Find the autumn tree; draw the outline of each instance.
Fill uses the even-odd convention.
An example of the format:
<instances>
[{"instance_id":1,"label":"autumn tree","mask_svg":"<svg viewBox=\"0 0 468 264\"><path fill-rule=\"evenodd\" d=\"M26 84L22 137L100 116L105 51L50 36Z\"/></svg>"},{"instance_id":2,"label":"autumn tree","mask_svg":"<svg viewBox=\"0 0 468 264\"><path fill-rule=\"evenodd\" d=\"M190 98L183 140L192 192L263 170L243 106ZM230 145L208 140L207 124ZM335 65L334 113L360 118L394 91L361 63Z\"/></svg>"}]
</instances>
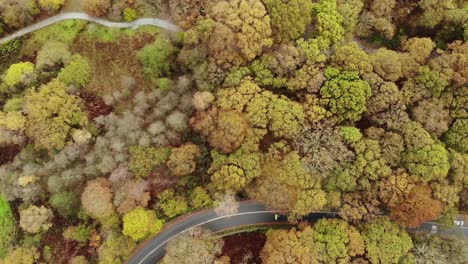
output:
<instances>
[{"instance_id":1,"label":"autumn tree","mask_svg":"<svg viewBox=\"0 0 468 264\"><path fill-rule=\"evenodd\" d=\"M110 264L116 263L120 264L125 262L129 257L133 249L136 247L136 243L132 239L114 232L107 236L104 242L100 247L98 251L99 260L98 264Z\"/></svg>"},{"instance_id":2,"label":"autumn tree","mask_svg":"<svg viewBox=\"0 0 468 264\"><path fill-rule=\"evenodd\" d=\"M245 112L250 122L251 126L259 128L268 128L277 137L291 138L299 133L304 119L304 112L303 108L300 104L293 101L284 96L278 96L269 91L263 90L250 80L245 80L240 85L234 89L223 89L218 92L216 104L222 109L227 110L234 110L240 112Z\"/></svg>"},{"instance_id":3,"label":"autumn tree","mask_svg":"<svg viewBox=\"0 0 468 264\"><path fill-rule=\"evenodd\" d=\"M63 4L64 4L65 0L39 0L38 2L41 9L46 11L50 13L54 13L58 11Z\"/></svg>"},{"instance_id":4,"label":"autumn tree","mask_svg":"<svg viewBox=\"0 0 468 264\"><path fill-rule=\"evenodd\" d=\"M218 237L211 237L211 233L198 227L195 227L185 232L169 242L166 249L166 253L162 261L168 264L196 264L213 263L218 256L222 253L223 245L224 244L222 239Z\"/></svg>"},{"instance_id":5,"label":"autumn tree","mask_svg":"<svg viewBox=\"0 0 468 264\"><path fill-rule=\"evenodd\" d=\"M190 119L190 123L193 129L198 132L207 137L209 144L213 147L225 153L230 153L238 149L243 142L250 127L248 120L244 114L234 111L224 111L214 107L206 111L201 112L197 112L195 116Z\"/></svg>"},{"instance_id":6,"label":"autumn tree","mask_svg":"<svg viewBox=\"0 0 468 264\"><path fill-rule=\"evenodd\" d=\"M441 101L436 99L431 99L420 101L418 105L412 109L412 115L414 120L422 124L426 130L434 134L439 137L447 131L452 121L449 110L445 107Z\"/></svg>"},{"instance_id":7,"label":"autumn tree","mask_svg":"<svg viewBox=\"0 0 468 264\"><path fill-rule=\"evenodd\" d=\"M36 68L47 71L53 70L57 67L61 67L70 62L72 55L68 48L67 44L62 42L54 41L50 41L45 43L43 47L38 51L36 59Z\"/></svg>"},{"instance_id":8,"label":"autumn tree","mask_svg":"<svg viewBox=\"0 0 468 264\"><path fill-rule=\"evenodd\" d=\"M166 164L169 169L174 175L179 176L183 176L188 175L193 172L194 172L196 168L197 160L201 155L201 149L196 145L192 143L187 143L177 148L173 148L171 151L171 154Z\"/></svg>"},{"instance_id":9,"label":"autumn tree","mask_svg":"<svg viewBox=\"0 0 468 264\"><path fill-rule=\"evenodd\" d=\"M313 236L314 232L311 227L305 227L304 230L297 230L293 228L289 230L282 229L274 230L269 230L267 233L267 239L263 248L260 254L263 263L270 264L290 263L307 264L311 264L320 263L316 257L313 250Z\"/></svg>"},{"instance_id":10,"label":"autumn tree","mask_svg":"<svg viewBox=\"0 0 468 264\"><path fill-rule=\"evenodd\" d=\"M81 4L82 8L88 13L95 16L102 16L106 14L107 14L108 10L111 6L111 1L109 0L84 0Z\"/></svg>"},{"instance_id":11,"label":"autumn tree","mask_svg":"<svg viewBox=\"0 0 468 264\"><path fill-rule=\"evenodd\" d=\"M21 228L29 233L33 233L33 234L47 231L52 225L51 220L52 222L53 215L52 211L44 206L39 206L32 205L25 209L20 211L20 221L19 223Z\"/></svg>"},{"instance_id":12,"label":"autumn tree","mask_svg":"<svg viewBox=\"0 0 468 264\"><path fill-rule=\"evenodd\" d=\"M248 190L250 197L258 200L273 208L281 210L289 210L291 213L291 218L296 219L309 213L315 210L320 210L326 203L326 197L325 192L320 189L320 182L308 172L297 151L292 151L288 145L283 142L279 142L271 146L262 164L262 173L256 181L254 186Z\"/></svg>"},{"instance_id":13,"label":"autumn tree","mask_svg":"<svg viewBox=\"0 0 468 264\"><path fill-rule=\"evenodd\" d=\"M112 202L113 194L111 190L111 182L106 179L102 178L98 178L88 182L81 195L81 201L84 211L94 218L104 220L112 215L116 211Z\"/></svg>"},{"instance_id":14,"label":"autumn tree","mask_svg":"<svg viewBox=\"0 0 468 264\"><path fill-rule=\"evenodd\" d=\"M37 249L36 247L32 246L33 247L22 246L18 246L14 248L11 248L6 256L2 259L0 259L0 264L8 264L12 263L19 264L31 264L35 263L39 260L40 256L40 254Z\"/></svg>"},{"instance_id":15,"label":"autumn tree","mask_svg":"<svg viewBox=\"0 0 468 264\"><path fill-rule=\"evenodd\" d=\"M394 172L389 176L378 182L377 184L379 192L378 193L379 197L385 205L389 208L394 208L405 201L409 196L413 188L416 187L417 179L406 173L406 170L400 169Z\"/></svg>"},{"instance_id":16,"label":"autumn tree","mask_svg":"<svg viewBox=\"0 0 468 264\"><path fill-rule=\"evenodd\" d=\"M156 218L155 212L151 210L147 210L141 207L139 207L127 213L123 217L123 229L122 233L127 236L131 238L135 241L140 241L151 235L158 233L163 227L164 221Z\"/></svg>"},{"instance_id":17,"label":"autumn tree","mask_svg":"<svg viewBox=\"0 0 468 264\"><path fill-rule=\"evenodd\" d=\"M360 0L337 0L337 10L343 18L343 27L347 35L352 36L354 32L359 21L360 15L365 5L364 1Z\"/></svg>"},{"instance_id":18,"label":"autumn tree","mask_svg":"<svg viewBox=\"0 0 468 264\"><path fill-rule=\"evenodd\" d=\"M418 235L413 238L414 248L411 250L415 257L415 264L436 263L448 263L461 264L465 262L466 258L466 241L457 239L443 239L437 236Z\"/></svg>"},{"instance_id":19,"label":"autumn tree","mask_svg":"<svg viewBox=\"0 0 468 264\"><path fill-rule=\"evenodd\" d=\"M356 224L363 221L368 222L374 222L382 213L381 206L376 190L370 189L373 187L368 187L369 189L363 191L357 192L346 193L342 195L341 203L342 205L339 210L339 215L345 220Z\"/></svg>"},{"instance_id":20,"label":"autumn tree","mask_svg":"<svg viewBox=\"0 0 468 264\"><path fill-rule=\"evenodd\" d=\"M399 260L407 254L413 246L410 236L405 231L401 229L395 224L391 222L386 218L383 218L374 223L368 223L364 225L362 233L366 247L366 255L371 263L399 263Z\"/></svg>"},{"instance_id":21,"label":"autumn tree","mask_svg":"<svg viewBox=\"0 0 468 264\"><path fill-rule=\"evenodd\" d=\"M83 112L81 102L77 97L66 93L66 86L62 83L57 81L54 81L42 86L38 89L34 89L26 94L24 108L28 116L28 120L26 132L28 136L34 140L36 148L50 150L61 149L64 147L68 137L72 131L72 128L81 127L85 126L88 122L87 116Z\"/></svg>"},{"instance_id":22,"label":"autumn tree","mask_svg":"<svg viewBox=\"0 0 468 264\"><path fill-rule=\"evenodd\" d=\"M411 190L407 198L391 210L390 215L396 222L405 227L413 228L417 227L423 223L432 220L437 219L441 213L443 208L440 201L431 198L432 190L427 186L417 186Z\"/></svg>"},{"instance_id":23,"label":"autumn tree","mask_svg":"<svg viewBox=\"0 0 468 264\"><path fill-rule=\"evenodd\" d=\"M169 158L171 154L171 148L161 148L147 147L143 147L139 145L136 145L129 148L130 156L129 168L133 172L135 176L140 177L147 177L155 167L165 164Z\"/></svg>"},{"instance_id":24,"label":"autumn tree","mask_svg":"<svg viewBox=\"0 0 468 264\"><path fill-rule=\"evenodd\" d=\"M236 199L236 197L234 193L230 191L226 191L225 193L217 193L215 194L213 204L215 213L219 216L228 216L236 214L238 212L240 204L239 203Z\"/></svg>"},{"instance_id":25,"label":"autumn tree","mask_svg":"<svg viewBox=\"0 0 468 264\"><path fill-rule=\"evenodd\" d=\"M257 0L235 0L231 1L219 1L207 12L215 23L207 43L209 53L212 57L215 63L219 65L239 65L252 60L261 53L263 48L271 47L273 41L271 37L272 33L270 25L270 18L265 7L261 1Z\"/></svg>"},{"instance_id":26,"label":"autumn tree","mask_svg":"<svg viewBox=\"0 0 468 264\"><path fill-rule=\"evenodd\" d=\"M161 209L166 217L173 218L179 215L183 214L189 210L188 202L184 196L175 193L174 189L167 189L157 196L158 198L158 202L157 206Z\"/></svg>"},{"instance_id":27,"label":"autumn tree","mask_svg":"<svg viewBox=\"0 0 468 264\"><path fill-rule=\"evenodd\" d=\"M392 14L396 4L396 1L392 0L388 0L384 1L374 1L370 2L368 9L364 11L360 18L360 21L357 27L357 34L360 36L369 36L375 31L390 39L395 35L396 31L396 27L392 18L391 14Z\"/></svg>"},{"instance_id":28,"label":"autumn tree","mask_svg":"<svg viewBox=\"0 0 468 264\"><path fill-rule=\"evenodd\" d=\"M335 52L331 58L331 66L335 67L341 70L348 71L355 71L361 74L371 72L373 68L368 54L360 48L356 42L350 42L345 45L336 48Z\"/></svg>"},{"instance_id":29,"label":"autumn tree","mask_svg":"<svg viewBox=\"0 0 468 264\"><path fill-rule=\"evenodd\" d=\"M14 28L18 28L24 26L29 23L33 21L34 17L40 12L35 0L5 0L0 3L0 13L3 21L9 26Z\"/></svg>"},{"instance_id":30,"label":"autumn tree","mask_svg":"<svg viewBox=\"0 0 468 264\"><path fill-rule=\"evenodd\" d=\"M290 0L286 1L278 0L265 0L265 5L271 18L272 27L275 34L275 39L279 41L284 41L295 40L303 35L307 26L312 22L312 2L307 0Z\"/></svg>"},{"instance_id":31,"label":"autumn tree","mask_svg":"<svg viewBox=\"0 0 468 264\"><path fill-rule=\"evenodd\" d=\"M396 52L392 50L389 50L385 48L380 48L376 53L371 56L371 61L375 72L381 77L385 80L388 81L394 82L401 78L403 74L402 70L402 66L400 60L398 59L400 55Z\"/></svg>"},{"instance_id":32,"label":"autumn tree","mask_svg":"<svg viewBox=\"0 0 468 264\"><path fill-rule=\"evenodd\" d=\"M371 90L368 83L360 79L357 72L341 72L335 68L328 68L325 72L325 76L327 80L324 85L320 90L321 97L320 102L326 107L335 115L339 122L347 120L354 121L359 120L362 113L366 111L366 102L371 95Z\"/></svg>"}]
</instances>

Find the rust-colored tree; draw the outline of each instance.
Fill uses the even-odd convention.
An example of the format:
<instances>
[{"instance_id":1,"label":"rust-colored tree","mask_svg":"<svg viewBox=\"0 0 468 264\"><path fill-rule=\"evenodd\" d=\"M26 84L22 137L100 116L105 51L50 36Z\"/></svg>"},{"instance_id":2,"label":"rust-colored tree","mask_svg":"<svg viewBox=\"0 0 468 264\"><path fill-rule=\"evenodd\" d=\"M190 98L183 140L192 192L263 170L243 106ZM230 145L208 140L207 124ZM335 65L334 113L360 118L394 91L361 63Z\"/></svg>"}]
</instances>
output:
<instances>
[{"instance_id":1,"label":"rust-colored tree","mask_svg":"<svg viewBox=\"0 0 468 264\"><path fill-rule=\"evenodd\" d=\"M418 186L412 189L408 198L391 210L391 218L395 220L399 224L405 227L414 228L420 226L424 222L435 219L442 213L443 207L442 203L440 201L436 200L431 197L432 190L427 185L421 185L423 186Z\"/></svg>"}]
</instances>

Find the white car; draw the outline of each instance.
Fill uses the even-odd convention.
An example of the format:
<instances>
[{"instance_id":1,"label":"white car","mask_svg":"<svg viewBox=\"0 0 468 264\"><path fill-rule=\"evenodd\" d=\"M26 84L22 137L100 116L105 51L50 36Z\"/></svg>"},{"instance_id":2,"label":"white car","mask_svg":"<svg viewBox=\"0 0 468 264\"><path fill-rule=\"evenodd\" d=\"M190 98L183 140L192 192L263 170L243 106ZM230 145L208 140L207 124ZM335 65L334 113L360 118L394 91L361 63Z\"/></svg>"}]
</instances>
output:
<instances>
[{"instance_id":1,"label":"white car","mask_svg":"<svg viewBox=\"0 0 468 264\"><path fill-rule=\"evenodd\" d=\"M436 225L432 225L431 230L431 234L436 234L437 232L438 227Z\"/></svg>"},{"instance_id":2,"label":"white car","mask_svg":"<svg viewBox=\"0 0 468 264\"><path fill-rule=\"evenodd\" d=\"M459 220L455 220L457 221L454 221L454 224L458 226L463 226L464 225L464 221Z\"/></svg>"}]
</instances>

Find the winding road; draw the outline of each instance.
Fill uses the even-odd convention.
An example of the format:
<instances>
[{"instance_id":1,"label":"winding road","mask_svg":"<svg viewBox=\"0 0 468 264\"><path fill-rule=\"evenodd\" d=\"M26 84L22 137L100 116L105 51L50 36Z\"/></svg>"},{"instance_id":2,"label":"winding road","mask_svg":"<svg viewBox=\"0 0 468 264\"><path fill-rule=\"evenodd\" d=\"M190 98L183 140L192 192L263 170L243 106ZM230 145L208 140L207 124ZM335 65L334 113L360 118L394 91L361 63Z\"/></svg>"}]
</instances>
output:
<instances>
[{"instance_id":1,"label":"winding road","mask_svg":"<svg viewBox=\"0 0 468 264\"><path fill-rule=\"evenodd\" d=\"M208 209L183 216L170 223L156 236L144 242L135 250L134 255L125 264L156 264L164 257L166 244L172 239L194 227L201 227L216 232L241 227L256 225L280 225L288 223L286 216L280 216L278 220L275 220L275 214L280 214L280 212L272 210L268 210L264 205L253 201L240 202L238 213L226 216L217 216L213 209ZM437 226L435 233L442 235L451 235L455 234L460 235L465 239L468 239L468 225L446 229L442 229L435 223L429 222L423 224L420 228L407 231L416 232L431 233L432 226ZM339 218L338 213L334 212L316 212L309 215L305 219L311 221L315 221L321 218Z\"/></svg>"},{"instance_id":2,"label":"winding road","mask_svg":"<svg viewBox=\"0 0 468 264\"><path fill-rule=\"evenodd\" d=\"M96 23L107 27L118 28L133 28L135 29L141 26L148 25L156 26L170 31L177 32L182 31L178 26L167 20L160 19L156 18L142 18L135 20L131 22L114 22L106 20L101 18L90 16L89 14L78 12L69 12L67 13L62 13L58 15L50 17L46 19L26 27L10 35L0 39L0 44L6 42L41 29L56 23L67 20L83 20Z\"/></svg>"}]
</instances>

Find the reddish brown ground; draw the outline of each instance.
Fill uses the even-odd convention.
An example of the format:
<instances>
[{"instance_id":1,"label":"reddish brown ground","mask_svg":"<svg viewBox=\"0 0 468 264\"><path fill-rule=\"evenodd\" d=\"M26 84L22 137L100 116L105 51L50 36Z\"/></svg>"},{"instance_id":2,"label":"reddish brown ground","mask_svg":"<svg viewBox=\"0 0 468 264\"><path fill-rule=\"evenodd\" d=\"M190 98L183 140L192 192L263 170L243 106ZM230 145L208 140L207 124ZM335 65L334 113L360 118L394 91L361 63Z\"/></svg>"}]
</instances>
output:
<instances>
[{"instance_id":1,"label":"reddish brown ground","mask_svg":"<svg viewBox=\"0 0 468 264\"><path fill-rule=\"evenodd\" d=\"M17 154L21 151L21 147L17 145L6 145L8 146L0 147L0 165L6 164L7 163L13 161L13 160Z\"/></svg>"},{"instance_id":2,"label":"reddish brown ground","mask_svg":"<svg viewBox=\"0 0 468 264\"><path fill-rule=\"evenodd\" d=\"M86 36L78 38L73 45L73 51L81 54L88 58L93 66L93 77L91 81L84 89L96 95L102 96L118 89L122 86L121 81L121 76L131 76L137 81L136 88L138 91L145 83L145 78L143 74L141 65L136 55L137 52L146 45L154 42L154 36L146 33L140 33L133 36L123 36L115 42L100 42L96 39L92 39Z\"/></svg>"},{"instance_id":3,"label":"reddish brown ground","mask_svg":"<svg viewBox=\"0 0 468 264\"><path fill-rule=\"evenodd\" d=\"M260 253L265 243L266 238L263 233L255 232L251 232L247 233L244 233L228 236L224 238L223 256L229 256L231 260L231 263L260 264L262 262L260 258Z\"/></svg>"}]
</instances>

